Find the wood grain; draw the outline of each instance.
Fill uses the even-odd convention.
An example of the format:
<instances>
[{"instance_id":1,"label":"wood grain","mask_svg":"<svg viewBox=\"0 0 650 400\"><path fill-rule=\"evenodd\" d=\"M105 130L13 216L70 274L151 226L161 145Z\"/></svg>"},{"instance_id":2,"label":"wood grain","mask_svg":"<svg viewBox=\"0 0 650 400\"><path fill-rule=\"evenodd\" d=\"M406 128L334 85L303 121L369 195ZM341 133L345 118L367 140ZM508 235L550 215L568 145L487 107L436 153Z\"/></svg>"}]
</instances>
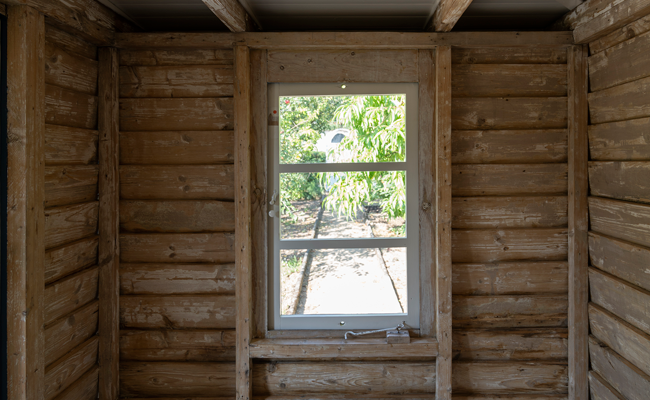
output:
<instances>
[{"instance_id":1,"label":"wood grain","mask_svg":"<svg viewBox=\"0 0 650 400\"><path fill-rule=\"evenodd\" d=\"M650 291L650 269L639 266L645 266L650 265L650 248L643 247L600 234L593 232L589 232L589 253L591 261L591 265L640 287Z\"/></svg>"},{"instance_id":2,"label":"wood grain","mask_svg":"<svg viewBox=\"0 0 650 400\"><path fill-rule=\"evenodd\" d=\"M74 205L49 208L45 211L45 248L48 249L81 239L97 233L99 204L98 202L90 202Z\"/></svg>"},{"instance_id":3,"label":"wood grain","mask_svg":"<svg viewBox=\"0 0 650 400\"><path fill-rule=\"evenodd\" d=\"M98 301L94 301L80 308L71 314L63 317L48 326L45 330L45 365L46 367L97 333L98 326L99 306Z\"/></svg>"},{"instance_id":4,"label":"wood grain","mask_svg":"<svg viewBox=\"0 0 650 400\"><path fill-rule=\"evenodd\" d=\"M650 118L641 118L632 120L593 125L589 125L589 141L591 161L650 161Z\"/></svg>"},{"instance_id":5,"label":"wood grain","mask_svg":"<svg viewBox=\"0 0 650 400\"><path fill-rule=\"evenodd\" d=\"M612 87L636 80L650 75L648 71L650 64L650 57L647 52L647 48L650 47L650 33L645 33L639 36L634 37L589 58L589 67L590 87L592 92L594 92Z\"/></svg>"},{"instance_id":6,"label":"wood grain","mask_svg":"<svg viewBox=\"0 0 650 400\"><path fill-rule=\"evenodd\" d=\"M596 400L627 400L619 393L607 382L597 373L593 371L589 371L588 377L589 381L589 386L591 395L591 399Z\"/></svg>"},{"instance_id":7,"label":"wood grain","mask_svg":"<svg viewBox=\"0 0 650 400\"><path fill-rule=\"evenodd\" d=\"M566 227L568 222L567 209L567 196L534 196L506 197L500 196L498 197L455 197L452 202L452 228L457 229L490 228L547 228Z\"/></svg>"},{"instance_id":8,"label":"wood grain","mask_svg":"<svg viewBox=\"0 0 650 400\"><path fill-rule=\"evenodd\" d=\"M573 35L576 43L587 43L606 35L625 25L638 19L650 13L650 6L644 0L629 0L618 3L612 3L600 0L588 2L595 5L595 9L587 6L585 8L591 11L583 14L586 21L575 27ZM579 7L573 10L580 12L583 8Z\"/></svg>"},{"instance_id":9,"label":"wood grain","mask_svg":"<svg viewBox=\"0 0 650 400\"><path fill-rule=\"evenodd\" d=\"M452 189L453 196L488 196L492 195L505 196L548 194L567 194L568 176L567 164L481 164L477 165L469 164L459 164L452 167L453 178Z\"/></svg>"},{"instance_id":10,"label":"wood grain","mask_svg":"<svg viewBox=\"0 0 650 400\"><path fill-rule=\"evenodd\" d=\"M566 295L529 295L507 296L464 296L456 295L453 299L453 322L454 328L523 328L546 327L567 327L568 300Z\"/></svg>"},{"instance_id":11,"label":"wood grain","mask_svg":"<svg viewBox=\"0 0 650 400\"><path fill-rule=\"evenodd\" d=\"M505 295L528 294L565 294L568 290L568 264L564 262L501 262L503 263L453 264L453 295Z\"/></svg>"},{"instance_id":12,"label":"wood grain","mask_svg":"<svg viewBox=\"0 0 650 400\"><path fill-rule=\"evenodd\" d=\"M190 66L121 66L119 72L120 79L119 92L121 98L204 98L233 96L233 66L202 66L192 65Z\"/></svg>"},{"instance_id":13,"label":"wood grain","mask_svg":"<svg viewBox=\"0 0 650 400\"><path fill-rule=\"evenodd\" d=\"M567 127L567 98L557 97L542 98L538 97L520 98L458 98L452 100L452 129L457 130L496 129L562 129Z\"/></svg>"},{"instance_id":14,"label":"wood grain","mask_svg":"<svg viewBox=\"0 0 650 400\"><path fill-rule=\"evenodd\" d=\"M122 262L129 263L155 262L160 263L172 262L177 263L200 262L207 263L223 263L234 262L234 235L227 233L194 233L190 234L120 234L120 258Z\"/></svg>"},{"instance_id":15,"label":"wood grain","mask_svg":"<svg viewBox=\"0 0 650 400\"><path fill-rule=\"evenodd\" d=\"M597 124L641 118L650 116L650 77L637 80L589 94L589 103L590 123Z\"/></svg>"},{"instance_id":16,"label":"wood grain","mask_svg":"<svg viewBox=\"0 0 650 400\"><path fill-rule=\"evenodd\" d=\"M44 183L45 191L45 206L50 207L61 206L97 200L98 190L98 167L95 165L78 165L76 166L52 166L45 167L45 179Z\"/></svg>"},{"instance_id":17,"label":"wood grain","mask_svg":"<svg viewBox=\"0 0 650 400\"><path fill-rule=\"evenodd\" d=\"M525 46L521 47L502 47L498 48L482 47L452 47L452 65L455 64L566 64L567 60L567 55L565 47L550 47Z\"/></svg>"},{"instance_id":18,"label":"wood grain","mask_svg":"<svg viewBox=\"0 0 650 400\"><path fill-rule=\"evenodd\" d=\"M119 203L120 211L119 218L121 232L150 232L167 233L200 232L231 232L235 230L235 203L208 200L158 201L130 201L124 200Z\"/></svg>"},{"instance_id":19,"label":"wood grain","mask_svg":"<svg viewBox=\"0 0 650 400\"><path fill-rule=\"evenodd\" d=\"M245 8L240 3L238 0L203 0L203 2L221 21L231 32L243 32L253 30L254 23Z\"/></svg>"},{"instance_id":20,"label":"wood grain","mask_svg":"<svg viewBox=\"0 0 650 400\"><path fill-rule=\"evenodd\" d=\"M93 400L97 398L98 392L99 367L93 367L65 390L53 399L56 400Z\"/></svg>"},{"instance_id":21,"label":"wood grain","mask_svg":"<svg viewBox=\"0 0 650 400\"><path fill-rule=\"evenodd\" d=\"M450 32L473 0L459 0L455 1L449 0L441 0L436 8L431 20L427 25L429 25L427 30L439 32Z\"/></svg>"},{"instance_id":22,"label":"wood grain","mask_svg":"<svg viewBox=\"0 0 650 400\"><path fill-rule=\"evenodd\" d=\"M535 65L525 64L460 64L454 66L452 70L452 89L454 97L554 97L567 95L567 66L560 64Z\"/></svg>"},{"instance_id":23,"label":"wood grain","mask_svg":"<svg viewBox=\"0 0 650 400\"><path fill-rule=\"evenodd\" d=\"M45 269L44 273L46 285L66 276L97 263L97 258L98 236L92 236L78 241L66 244L62 246L50 249L45 252Z\"/></svg>"},{"instance_id":24,"label":"wood grain","mask_svg":"<svg viewBox=\"0 0 650 400\"><path fill-rule=\"evenodd\" d=\"M568 242L566 229L549 229L545 229L479 230L453 230L452 235L452 258L455 263L482 263L504 261L562 261L567 260Z\"/></svg>"},{"instance_id":25,"label":"wood grain","mask_svg":"<svg viewBox=\"0 0 650 400\"><path fill-rule=\"evenodd\" d=\"M613 161L609 162L589 162L589 182L592 195L645 203L650 203L650 162L636 161Z\"/></svg>"},{"instance_id":26,"label":"wood grain","mask_svg":"<svg viewBox=\"0 0 650 400\"><path fill-rule=\"evenodd\" d=\"M607 35L589 43L590 51L592 55L596 54L642 34L650 30L650 15L641 18L618 29Z\"/></svg>"},{"instance_id":27,"label":"wood grain","mask_svg":"<svg viewBox=\"0 0 650 400\"><path fill-rule=\"evenodd\" d=\"M593 197L589 197L589 205L591 229L596 232L601 233L617 238L645 246L650 246L650 205L646 205L634 203Z\"/></svg>"},{"instance_id":28,"label":"wood grain","mask_svg":"<svg viewBox=\"0 0 650 400\"><path fill-rule=\"evenodd\" d=\"M93 300L97 297L98 289L98 267L93 267L72 275L46 287L44 295L45 302L44 319L46 325L53 323L57 319L74 311Z\"/></svg>"},{"instance_id":29,"label":"wood grain","mask_svg":"<svg viewBox=\"0 0 650 400\"><path fill-rule=\"evenodd\" d=\"M46 40L67 52L82 56L88 59L97 60L97 46L78 36L64 31L46 22L45 31Z\"/></svg>"},{"instance_id":30,"label":"wood grain","mask_svg":"<svg viewBox=\"0 0 650 400\"><path fill-rule=\"evenodd\" d=\"M47 84L45 86L45 122L48 124L68 126L70 127L88 129L97 129L97 114L98 100L96 96L86 94Z\"/></svg>"},{"instance_id":31,"label":"wood grain","mask_svg":"<svg viewBox=\"0 0 650 400\"><path fill-rule=\"evenodd\" d=\"M94 164L97 160L98 135L97 131L46 124L45 129L45 161L47 165Z\"/></svg>"},{"instance_id":32,"label":"wood grain","mask_svg":"<svg viewBox=\"0 0 650 400\"><path fill-rule=\"evenodd\" d=\"M122 199L155 200L161 199L178 200L200 199L211 200L234 200L234 169L233 165L169 166L128 166L122 165L120 169L120 194Z\"/></svg>"},{"instance_id":33,"label":"wood grain","mask_svg":"<svg viewBox=\"0 0 650 400\"><path fill-rule=\"evenodd\" d=\"M45 83L94 96L97 95L98 76L97 61L74 54L70 54L47 40L45 48Z\"/></svg>"},{"instance_id":34,"label":"wood grain","mask_svg":"<svg viewBox=\"0 0 650 400\"><path fill-rule=\"evenodd\" d=\"M124 328L147 329L214 329L235 328L235 297L230 295L195 295L193 296L120 296L120 326Z\"/></svg>"},{"instance_id":35,"label":"wood grain","mask_svg":"<svg viewBox=\"0 0 650 400\"><path fill-rule=\"evenodd\" d=\"M142 132L120 132L120 161L122 165L129 164L163 164L168 165L177 164L181 165L234 163L234 135L232 131L183 131L175 132L171 131L151 132L144 131Z\"/></svg>"},{"instance_id":36,"label":"wood grain","mask_svg":"<svg viewBox=\"0 0 650 400\"><path fill-rule=\"evenodd\" d=\"M120 294L125 295L137 294L146 295L204 294L234 294L235 284L235 273L233 264L157 264L153 263L139 264L124 264L120 265Z\"/></svg>"},{"instance_id":37,"label":"wood grain","mask_svg":"<svg viewBox=\"0 0 650 400\"><path fill-rule=\"evenodd\" d=\"M549 129L543 130L529 129L527 130L457 130L452 132L452 163L457 164L484 164L559 163L567 161L567 129Z\"/></svg>"},{"instance_id":38,"label":"wood grain","mask_svg":"<svg viewBox=\"0 0 650 400\"><path fill-rule=\"evenodd\" d=\"M418 82L418 50L403 50L356 50L352 51L344 50L311 50L307 51L277 50L268 52L267 82L273 82L376 82L380 83L397 82Z\"/></svg>"},{"instance_id":39,"label":"wood grain","mask_svg":"<svg viewBox=\"0 0 650 400\"><path fill-rule=\"evenodd\" d=\"M202 130L206 131L223 130L232 130L234 114L233 99L226 97L219 98L158 98L120 99L120 131L179 131Z\"/></svg>"},{"instance_id":40,"label":"wood grain","mask_svg":"<svg viewBox=\"0 0 650 400\"><path fill-rule=\"evenodd\" d=\"M120 334L120 360L125 361L178 361L219 362L235 360L235 330L123 330Z\"/></svg>"},{"instance_id":41,"label":"wood grain","mask_svg":"<svg viewBox=\"0 0 650 400\"><path fill-rule=\"evenodd\" d=\"M139 65L146 66L176 66L199 65L233 65L233 61L234 57L232 49L223 49L214 48L210 49L185 49L161 50L157 49L137 50L121 50L119 53L121 66L135 66Z\"/></svg>"},{"instance_id":42,"label":"wood grain","mask_svg":"<svg viewBox=\"0 0 650 400\"><path fill-rule=\"evenodd\" d=\"M456 394L474 393L489 394L509 394L507 395L541 393L548 392L560 394L567 391L568 377L566 364L559 362L456 362L453 367L453 387Z\"/></svg>"},{"instance_id":43,"label":"wood grain","mask_svg":"<svg viewBox=\"0 0 650 400\"><path fill-rule=\"evenodd\" d=\"M496 330L471 329L457 330L453 331L454 359L460 361L544 361L555 360L562 361L566 359L568 354L568 333L566 329L542 329L518 329Z\"/></svg>"},{"instance_id":44,"label":"wood grain","mask_svg":"<svg viewBox=\"0 0 650 400\"><path fill-rule=\"evenodd\" d=\"M61 358L56 362L45 368L45 378L44 382L45 390L45 399L50 400L60 394L93 367L97 361L98 348L99 340L98 336L94 336L76 347L65 356Z\"/></svg>"}]
</instances>

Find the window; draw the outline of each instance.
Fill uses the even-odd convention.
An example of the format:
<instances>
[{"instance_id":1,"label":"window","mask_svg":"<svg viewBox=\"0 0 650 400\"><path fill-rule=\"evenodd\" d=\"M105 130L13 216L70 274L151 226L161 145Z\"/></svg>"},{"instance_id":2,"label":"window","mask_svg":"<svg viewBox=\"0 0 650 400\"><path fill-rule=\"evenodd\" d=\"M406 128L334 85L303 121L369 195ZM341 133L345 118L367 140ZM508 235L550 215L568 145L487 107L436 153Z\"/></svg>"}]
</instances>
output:
<instances>
[{"instance_id":1,"label":"window","mask_svg":"<svg viewBox=\"0 0 650 400\"><path fill-rule=\"evenodd\" d=\"M272 196L269 208L269 317L271 329L367 329L394 326L404 321L412 328L419 328L419 283L418 252L419 228L417 207L418 197L418 84L269 84L269 161L268 190Z\"/></svg>"}]
</instances>

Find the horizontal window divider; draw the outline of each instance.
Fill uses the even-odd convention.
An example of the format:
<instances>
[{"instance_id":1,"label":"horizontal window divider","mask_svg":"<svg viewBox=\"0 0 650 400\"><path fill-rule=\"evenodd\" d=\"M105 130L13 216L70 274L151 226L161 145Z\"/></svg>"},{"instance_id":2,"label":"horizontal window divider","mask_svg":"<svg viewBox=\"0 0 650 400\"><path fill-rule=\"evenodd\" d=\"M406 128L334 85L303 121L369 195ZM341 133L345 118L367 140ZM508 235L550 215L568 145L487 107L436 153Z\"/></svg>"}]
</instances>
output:
<instances>
[{"instance_id":1,"label":"horizontal window divider","mask_svg":"<svg viewBox=\"0 0 650 400\"><path fill-rule=\"evenodd\" d=\"M407 247L408 238L343 238L339 239L303 239L279 240L279 249L283 250L304 249L348 249L402 247Z\"/></svg>"},{"instance_id":2,"label":"horizontal window divider","mask_svg":"<svg viewBox=\"0 0 650 400\"><path fill-rule=\"evenodd\" d=\"M280 173L308 173L331 172L354 172L387 171L407 171L407 162L382 162L380 163L335 163L301 164L279 164L278 169Z\"/></svg>"}]
</instances>

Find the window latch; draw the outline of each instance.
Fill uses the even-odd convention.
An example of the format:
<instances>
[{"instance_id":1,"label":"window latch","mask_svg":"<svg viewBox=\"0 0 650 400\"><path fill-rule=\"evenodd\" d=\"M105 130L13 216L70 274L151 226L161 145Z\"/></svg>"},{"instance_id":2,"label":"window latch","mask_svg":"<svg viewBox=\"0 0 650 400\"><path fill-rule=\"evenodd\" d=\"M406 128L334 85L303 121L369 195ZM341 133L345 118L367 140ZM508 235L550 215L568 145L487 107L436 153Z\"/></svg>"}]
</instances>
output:
<instances>
[{"instance_id":1,"label":"window latch","mask_svg":"<svg viewBox=\"0 0 650 400\"><path fill-rule=\"evenodd\" d=\"M386 338L388 344L410 343L410 336L408 330L403 330L405 327L405 320L403 323L399 324L395 327L381 329L361 332L356 332L350 331L346 332L344 338L348 341L348 335L357 336L367 335L375 333L386 332L387 334Z\"/></svg>"},{"instance_id":2,"label":"window latch","mask_svg":"<svg viewBox=\"0 0 650 400\"><path fill-rule=\"evenodd\" d=\"M272 195L271 199L269 203L271 205L275 205L277 201L278 193L275 189Z\"/></svg>"}]
</instances>

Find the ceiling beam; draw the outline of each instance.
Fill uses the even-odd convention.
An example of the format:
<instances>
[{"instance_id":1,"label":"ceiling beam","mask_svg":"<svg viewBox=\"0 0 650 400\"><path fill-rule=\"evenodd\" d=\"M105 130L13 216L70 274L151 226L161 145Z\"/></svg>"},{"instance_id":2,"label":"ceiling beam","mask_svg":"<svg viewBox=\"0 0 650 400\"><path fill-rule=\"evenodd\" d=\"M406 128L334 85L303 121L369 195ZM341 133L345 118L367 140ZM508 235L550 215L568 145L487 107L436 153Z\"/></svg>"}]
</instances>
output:
<instances>
[{"instance_id":1,"label":"ceiling beam","mask_svg":"<svg viewBox=\"0 0 650 400\"><path fill-rule=\"evenodd\" d=\"M254 25L253 20L244 7L243 7L238 0L202 0L215 15L228 27L231 32L245 32L254 30Z\"/></svg>"},{"instance_id":2,"label":"ceiling beam","mask_svg":"<svg viewBox=\"0 0 650 400\"><path fill-rule=\"evenodd\" d=\"M427 26L427 31L444 32L450 32L473 0L440 0L432 18Z\"/></svg>"}]
</instances>

